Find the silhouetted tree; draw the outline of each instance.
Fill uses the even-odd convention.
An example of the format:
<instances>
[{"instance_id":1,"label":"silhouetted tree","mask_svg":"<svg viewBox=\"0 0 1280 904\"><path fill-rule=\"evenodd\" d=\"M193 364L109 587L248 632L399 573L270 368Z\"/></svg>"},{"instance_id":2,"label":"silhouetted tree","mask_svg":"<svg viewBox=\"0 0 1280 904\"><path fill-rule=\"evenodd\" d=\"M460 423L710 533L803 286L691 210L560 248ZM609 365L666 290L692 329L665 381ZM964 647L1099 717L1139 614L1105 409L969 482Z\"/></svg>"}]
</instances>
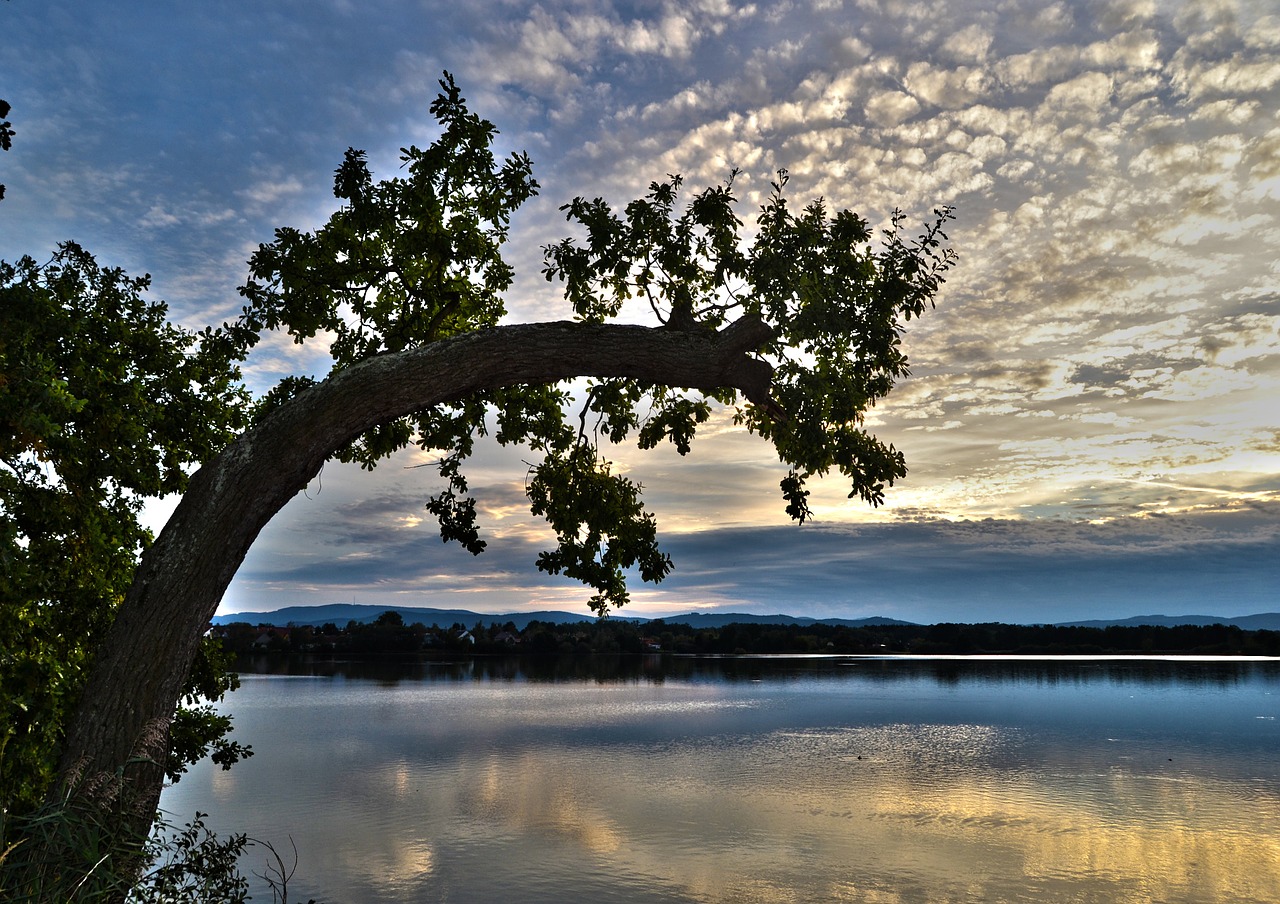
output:
<instances>
[{"instance_id":1,"label":"silhouetted tree","mask_svg":"<svg viewBox=\"0 0 1280 904\"><path fill-rule=\"evenodd\" d=\"M499 326L513 272L500 256L512 213L537 190L528 156L493 157L494 127L468 110L451 76L431 108L442 134L428 149L404 148L402 175L375 183L361 151L348 150L333 183L341 208L314 233L282 228L252 256L241 318L200 336L213 361L245 356L265 331L282 330L300 343L323 335L335 362L327 379L287 378L255 407L253 424L185 480L183 497L160 536L146 549L106 634L93 640L93 667L67 727L59 774L75 801L141 840L150 822L164 772L138 745L164 738L206 626L243 557L265 523L333 457L370 467L411 443L438 452L443 489L427 504L444 537L477 554L485 548L464 469L477 437L492 429L499 443L527 445L539 456L526 481L532 511L548 520L556 540L535 566L586 583L600 612L627 602L626 570L657 582L672 568L635 483L613 469L598 443L635 437L644 449L669 440L682 455L716 404L730 408L738 422L770 443L791 470L780 483L786 511L799 522L809 517L807 478L837 471L848 481L851 496L879 505L886 486L905 475L903 456L862 428L863 413L908 371L900 340L903 322L928 308L952 260L942 231L951 212L942 210L916 239L906 239L900 214L876 245L867 222L848 210L829 215L821 200L793 212L781 171L756 219L754 239L744 246L731 179L681 202L681 179L658 182L618 214L603 200L574 199L563 210L585 235L547 248L545 276L563 284L574 321ZM649 327L611 323L631 297L648 305L657 324ZM115 789L110 807L87 791L106 776ZM586 378L583 402L575 413L565 381Z\"/></svg>"}]
</instances>

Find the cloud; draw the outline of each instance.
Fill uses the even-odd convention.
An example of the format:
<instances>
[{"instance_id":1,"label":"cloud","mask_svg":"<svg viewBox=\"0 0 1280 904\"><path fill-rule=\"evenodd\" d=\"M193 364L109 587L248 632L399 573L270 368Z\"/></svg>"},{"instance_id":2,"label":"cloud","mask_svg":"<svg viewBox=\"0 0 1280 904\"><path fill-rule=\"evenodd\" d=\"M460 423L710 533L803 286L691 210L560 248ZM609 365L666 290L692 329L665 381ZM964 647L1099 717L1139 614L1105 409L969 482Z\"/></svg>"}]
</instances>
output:
<instances>
[{"instance_id":1,"label":"cloud","mask_svg":"<svg viewBox=\"0 0 1280 904\"><path fill-rule=\"evenodd\" d=\"M638 612L723 607L734 611L812 613L844 616L887 615L922 621L969 620L1049 621L1147 611L1243 614L1266 609L1278 571L1267 562L1280 562L1280 524L1273 505L1250 512L1090 524L1000 521L948 522L927 520L890 525L743 528L670 535L665 544L678 566L670 579L653 589L637 584ZM502 544L475 559L450 556L444 548L408 542L384 547L378 554L350 555L300 564L291 569L248 569L237 581L239 608L285 603L284 593L270 590L274 582L296 595L300 589L381 599L408 593L424 606L476 592L492 606L521 608L527 599L556 594L565 602L584 601L587 592L531 572L526 559L536 546Z\"/></svg>"},{"instance_id":2,"label":"cloud","mask_svg":"<svg viewBox=\"0 0 1280 904\"><path fill-rule=\"evenodd\" d=\"M566 102L576 111L581 109L581 99L572 95L590 90L589 81L595 74L623 68L651 57L660 60L680 61L688 59L701 44L723 34L729 26L754 17L755 5L738 6L717 0L687 4L662 3L647 14L637 16L617 10L612 3L601 5L578 3L533 5L524 18L512 21L504 17L490 21L483 39L476 41L466 68L486 84L513 88Z\"/></svg>"},{"instance_id":3,"label":"cloud","mask_svg":"<svg viewBox=\"0 0 1280 904\"><path fill-rule=\"evenodd\" d=\"M294 175L277 174L273 177L265 178L238 192L239 195L252 204L262 207L274 205L283 199L296 197L310 190Z\"/></svg>"},{"instance_id":4,"label":"cloud","mask_svg":"<svg viewBox=\"0 0 1280 904\"><path fill-rule=\"evenodd\" d=\"M934 107L953 110L966 108L976 102L990 91L990 75L984 68L963 66L953 70L941 69L928 62L922 61L911 64L904 79L907 88L921 101Z\"/></svg>"},{"instance_id":5,"label":"cloud","mask_svg":"<svg viewBox=\"0 0 1280 904\"><path fill-rule=\"evenodd\" d=\"M920 108L919 102L906 92L890 91L874 95L867 100L864 108L866 116L871 123L883 127L895 126L912 117Z\"/></svg>"},{"instance_id":6,"label":"cloud","mask_svg":"<svg viewBox=\"0 0 1280 904\"><path fill-rule=\"evenodd\" d=\"M1009 521L950 522L922 521L915 524L756 529L680 536L671 544L678 566L670 581L676 593L695 600L700 583L714 584L735 603L756 611L784 611L796 608L871 614L897 613L906 618L933 620L1007 617L1015 611L1019 620L1051 620L1084 617L1070 612L1116 612L1115 606L1153 606L1152 611L1193 611L1197 605L1240 614L1268 605L1269 568L1261 564L1280 544L1275 505L1268 510L1180 519L1160 517L1098 525Z\"/></svg>"},{"instance_id":7,"label":"cloud","mask_svg":"<svg viewBox=\"0 0 1280 904\"><path fill-rule=\"evenodd\" d=\"M1128 382L1131 376L1127 370L1112 366L1102 366L1091 364L1083 364L1075 368L1070 378L1071 382L1087 386L1114 387Z\"/></svg>"},{"instance_id":8,"label":"cloud","mask_svg":"<svg viewBox=\"0 0 1280 904\"><path fill-rule=\"evenodd\" d=\"M565 317L563 300L540 277L541 247L568 229L557 206L575 195L604 196L620 206L668 173L682 172L695 190L739 167L740 214L749 225L778 167L788 167L793 204L824 196L830 208L853 207L878 226L898 206L918 225L938 203L959 205L950 233L961 259L933 310L903 334L913 373L871 415L876 432L905 451L911 472L875 513L849 503L840 481L816 481L813 503L829 524L891 523L923 512L972 521L991 515L1012 534L1046 520L1105 522L1130 530L1150 511L1244 515L1246 502L1274 499L1274 400L1280 381L1280 320L1274 250L1280 243L1280 18L1263 3L1134 0L926 4L914 2L729 3L425 2L355 16L349 3L211 14L196 7L158 17L153 3L131 6L128 16L11 11L12 101L42 115L25 120L5 168L6 208L24 227L0 235L4 256L46 252L57 239L74 238L130 272L150 272L179 320L193 327L235 316L246 257L281 224L313 229L333 209L332 172L347 145L365 148L379 175L395 175L402 144L430 141L438 129L426 111L442 68L455 72L474 109L498 123L502 150L531 149L543 193L516 217L508 255L520 270L508 304L515 317ZM252 578L288 592L269 572L354 586L362 575L382 587L451 586L441 573L471 574L454 592L471 593L492 566L468 561L429 567L439 549L418 497L331 467L322 500L350 482L349 507L295 506L263 549ZM781 467L768 447L720 422L699 439L691 459L618 451L674 539L737 528L786 548L776 490ZM475 479L496 543L525 574L538 531L522 514L521 461L486 452ZM266 340L245 370L256 391L289 372L325 371L324 348ZM966 545L978 530L932 528L941 561ZM319 542L334 564L317 563L306 547ZM727 599L740 588L726 577L715 592Z\"/></svg>"}]
</instances>

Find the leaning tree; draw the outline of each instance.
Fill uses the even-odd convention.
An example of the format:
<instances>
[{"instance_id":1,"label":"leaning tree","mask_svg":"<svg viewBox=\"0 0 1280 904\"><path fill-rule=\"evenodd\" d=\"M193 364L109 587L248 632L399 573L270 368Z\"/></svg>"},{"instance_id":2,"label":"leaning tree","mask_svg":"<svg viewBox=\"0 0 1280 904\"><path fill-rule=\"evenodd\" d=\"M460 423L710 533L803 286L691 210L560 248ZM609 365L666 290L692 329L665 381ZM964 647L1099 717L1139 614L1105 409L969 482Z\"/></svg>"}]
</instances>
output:
<instances>
[{"instance_id":1,"label":"leaning tree","mask_svg":"<svg viewBox=\"0 0 1280 904\"><path fill-rule=\"evenodd\" d=\"M238 321L193 337L211 375L235 368L264 333L282 329L297 342L328 341L334 365L325 379L288 378L254 405L248 425L181 483L182 499L160 535L145 550L108 629L92 643L93 660L61 744L59 787L90 809L111 807L123 830L146 831L160 791L169 726L211 616L259 530L333 458L369 466L412 444L437 454L441 489L426 503L444 538L478 554L485 546L465 474L476 437L491 431L500 444L525 444L539 456L526 481L532 511L547 520L556 538L535 567L586 583L598 613L627 602L626 575L659 582L672 568L636 484L612 468L601 446L635 437L642 449L669 442L686 454L697 428L719 407L773 446L789 471L780 484L786 511L799 522L809 517L807 479L839 471L855 496L875 506L905 470L903 455L864 429L864 413L908 371L901 343L903 323L929 307L952 260L943 229L951 211L939 209L917 237L906 237L898 214L877 242L866 220L846 210L831 215L820 200L795 211L785 197L786 172L780 172L749 236L735 213L733 178L683 200L678 176L651 185L648 194L617 212L603 200L576 199L562 208L579 235L545 248L545 277L563 285L573 320L505 325L502 299L514 276L500 255L513 211L538 190L527 155L494 158L494 126L470 112L448 73L431 108L442 132L431 147L403 149L403 175L375 182L362 152L349 149L333 181L340 208L314 233L282 228L252 256ZM650 325L617 323L626 303L651 311Z\"/></svg>"}]
</instances>

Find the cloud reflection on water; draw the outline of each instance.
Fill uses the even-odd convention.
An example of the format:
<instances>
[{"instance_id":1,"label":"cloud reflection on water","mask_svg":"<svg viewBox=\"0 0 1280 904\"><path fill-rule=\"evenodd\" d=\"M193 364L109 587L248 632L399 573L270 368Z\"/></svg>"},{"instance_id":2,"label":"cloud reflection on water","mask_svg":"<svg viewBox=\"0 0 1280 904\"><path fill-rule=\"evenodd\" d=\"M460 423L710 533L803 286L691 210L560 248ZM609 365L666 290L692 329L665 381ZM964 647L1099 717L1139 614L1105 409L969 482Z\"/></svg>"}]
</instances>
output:
<instances>
[{"instance_id":1,"label":"cloud reflection on water","mask_svg":"<svg viewBox=\"0 0 1280 904\"><path fill-rule=\"evenodd\" d=\"M1275 713L1275 673L1238 663L1236 681L1173 680L1167 663L1110 668L1058 667L1076 679L1046 683L1025 664L973 666L979 674L952 680L922 664L892 663L894 681L869 666L864 674L778 680L759 662L761 679L588 683L472 680L311 683L250 679L236 696L237 722L260 754L230 773L195 771L165 799L171 807L209 806L232 827L278 841L290 834L299 847L304 894L332 901L487 900L646 902L1280 900L1280 798L1272 725L1255 717Z\"/></svg>"}]
</instances>

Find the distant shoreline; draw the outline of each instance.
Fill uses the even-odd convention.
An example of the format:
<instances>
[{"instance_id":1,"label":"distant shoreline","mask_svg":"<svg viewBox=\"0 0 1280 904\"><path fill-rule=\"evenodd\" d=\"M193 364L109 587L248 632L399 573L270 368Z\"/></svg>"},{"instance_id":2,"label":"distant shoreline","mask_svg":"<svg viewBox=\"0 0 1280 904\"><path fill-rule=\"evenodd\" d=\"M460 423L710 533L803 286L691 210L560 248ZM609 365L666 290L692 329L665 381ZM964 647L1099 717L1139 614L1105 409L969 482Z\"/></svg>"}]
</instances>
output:
<instances>
[{"instance_id":1,"label":"distant shoreline","mask_svg":"<svg viewBox=\"0 0 1280 904\"><path fill-rule=\"evenodd\" d=\"M934 658L943 657L1018 659L1136 657L1255 657L1261 660L1280 657L1280 630L1247 630L1231 625L1121 626L973 624L879 624L856 627L819 623L783 625L753 622L701 628L678 622L627 622L611 619L565 623L531 621L521 629L511 621L467 624L407 623L399 613L390 609L370 623L277 626L236 623L214 626L211 632L229 652L240 655L306 656L315 659L428 659L475 655L548 657L651 654L724 655L791 654Z\"/></svg>"}]
</instances>

